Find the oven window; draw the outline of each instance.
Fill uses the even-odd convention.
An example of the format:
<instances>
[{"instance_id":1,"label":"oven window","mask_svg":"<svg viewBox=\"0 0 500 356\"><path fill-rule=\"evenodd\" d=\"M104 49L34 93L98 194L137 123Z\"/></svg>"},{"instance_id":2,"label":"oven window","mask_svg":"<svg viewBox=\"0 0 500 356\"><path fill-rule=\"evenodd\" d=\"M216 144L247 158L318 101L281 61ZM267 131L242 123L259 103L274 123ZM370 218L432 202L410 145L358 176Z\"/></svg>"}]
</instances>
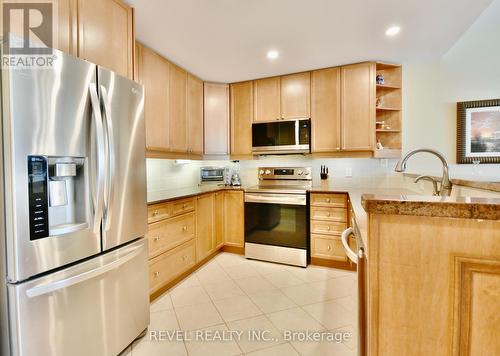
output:
<instances>
[{"instance_id":1,"label":"oven window","mask_svg":"<svg viewBox=\"0 0 500 356\"><path fill-rule=\"evenodd\" d=\"M248 242L269 245L307 249L307 206L277 204L257 203L245 203L245 241Z\"/></svg>"}]
</instances>

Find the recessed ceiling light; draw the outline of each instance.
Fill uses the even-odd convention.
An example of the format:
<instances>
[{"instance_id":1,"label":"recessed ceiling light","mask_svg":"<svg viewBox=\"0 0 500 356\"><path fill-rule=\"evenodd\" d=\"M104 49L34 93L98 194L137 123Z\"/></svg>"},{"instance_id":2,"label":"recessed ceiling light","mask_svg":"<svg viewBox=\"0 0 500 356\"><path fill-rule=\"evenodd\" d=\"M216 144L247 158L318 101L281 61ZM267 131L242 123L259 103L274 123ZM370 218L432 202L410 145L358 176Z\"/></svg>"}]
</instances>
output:
<instances>
[{"instance_id":1,"label":"recessed ceiling light","mask_svg":"<svg viewBox=\"0 0 500 356\"><path fill-rule=\"evenodd\" d=\"M385 36L391 37L395 36L400 32L401 28L398 26L392 26L388 28L385 33L387 35Z\"/></svg>"},{"instance_id":2,"label":"recessed ceiling light","mask_svg":"<svg viewBox=\"0 0 500 356\"><path fill-rule=\"evenodd\" d=\"M269 50L267 53L267 58L271 60L277 59L279 56L279 52L276 50Z\"/></svg>"}]
</instances>

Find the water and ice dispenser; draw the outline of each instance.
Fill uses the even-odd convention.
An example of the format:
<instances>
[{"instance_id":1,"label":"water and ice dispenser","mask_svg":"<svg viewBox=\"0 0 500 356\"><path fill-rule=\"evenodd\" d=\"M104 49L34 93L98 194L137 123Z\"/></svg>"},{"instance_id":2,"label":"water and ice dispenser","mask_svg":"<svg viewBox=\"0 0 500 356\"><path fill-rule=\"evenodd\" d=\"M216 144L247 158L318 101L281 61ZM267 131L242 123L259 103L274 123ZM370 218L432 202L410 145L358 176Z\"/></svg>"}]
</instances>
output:
<instances>
[{"instance_id":1,"label":"water and ice dispenser","mask_svg":"<svg viewBox=\"0 0 500 356\"><path fill-rule=\"evenodd\" d=\"M89 225L86 206L85 159L77 157L60 157L28 156L28 180L30 228L30 240L53 236L61 235L87 228Z\"/></svg>"}]
</instances>

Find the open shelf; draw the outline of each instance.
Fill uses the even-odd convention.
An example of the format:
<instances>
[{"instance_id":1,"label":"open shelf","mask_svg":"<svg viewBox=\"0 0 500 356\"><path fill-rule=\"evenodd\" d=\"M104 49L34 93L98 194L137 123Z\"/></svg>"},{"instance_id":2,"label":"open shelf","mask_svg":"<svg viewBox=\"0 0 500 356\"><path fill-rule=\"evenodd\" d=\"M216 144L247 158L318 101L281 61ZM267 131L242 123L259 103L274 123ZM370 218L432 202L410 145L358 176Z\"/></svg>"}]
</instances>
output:
<instances>
[{"instance_id":1,"label":"open shelf","mask_svg":"<svg viewBox=\"0 0 500 356\"><path fill-rule=\"evenodd\" d=\"M374 156L376 158L397 158L401 157L402 153L401 149L397 149L385 148L386 149L376 150L375 149Z\"/></svg>"},{"instance_id":2,"label":"open shelf","mask_svg":"<svg viewBox=\"0 0 500 356\"><path fill-rule=\"evenodd\" d=\"M376 107L376 110L379 111L400 111L401 109L402 108L386 107Z\"/></svg>"},{"instance_id":3,"label":"open shelf","mask_svg":"<svg viewBox=\"0 0 500 356\"><path fill-rule=\"evenodd\" d=\"M397 133L401 132L400 130L396 129L376 129L376 132L385 133Z\"/></svg>"},{"instance_id":4,"label":"open shelf","mask_svg":"<svg viewBox=\"0 0 500 356\"><path fill-rule=\"evenodd\" d=\"M402 88L398 85L382 84L376 84L377 91L378 90L395 90L400 89Z\"/></svg>"},{"instance_id":5,"label":"open shelf","mask_svg":"<svg viewBox=\"0 0 500 356\"><path fill-rule=\"evenodd\" d=\"M399 64L394 64L381 62L377 62L376 65L376 70L378 71L380 70L395 69L401 68L401 65Z\"/></svg>"}]
</instances>

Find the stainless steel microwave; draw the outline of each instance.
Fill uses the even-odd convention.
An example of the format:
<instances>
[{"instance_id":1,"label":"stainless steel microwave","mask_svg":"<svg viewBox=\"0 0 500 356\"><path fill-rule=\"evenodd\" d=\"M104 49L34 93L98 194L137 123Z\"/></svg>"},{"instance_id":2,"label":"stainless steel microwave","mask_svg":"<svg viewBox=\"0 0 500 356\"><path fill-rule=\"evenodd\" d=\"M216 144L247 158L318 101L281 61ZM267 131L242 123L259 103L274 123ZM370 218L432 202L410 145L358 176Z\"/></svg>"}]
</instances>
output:
<instances>
[{"instance_id":1,"label":"stainless steel microwave","mask_svg":"<svg viewBox=\"0 0 500 356\"><path fill-rule=\"evenodd\" d=\"M260 122L252 124L252 152L255 154L281 154L310 153L310 119L295 119L293 120L283 120L268 122Z\"/></svg>"}]
</instances>

